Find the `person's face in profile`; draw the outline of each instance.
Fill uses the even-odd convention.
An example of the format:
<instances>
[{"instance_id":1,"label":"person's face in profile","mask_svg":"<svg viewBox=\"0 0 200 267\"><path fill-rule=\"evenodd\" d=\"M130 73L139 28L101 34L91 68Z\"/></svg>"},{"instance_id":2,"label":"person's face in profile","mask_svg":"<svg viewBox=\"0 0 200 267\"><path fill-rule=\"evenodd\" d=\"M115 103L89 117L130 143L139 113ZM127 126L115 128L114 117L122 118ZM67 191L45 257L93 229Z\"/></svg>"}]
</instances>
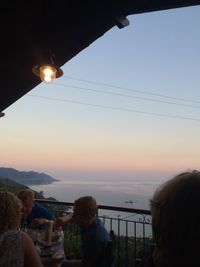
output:
<instances>
[{"instance_id":1,"label":"person's face in profile","mask_svg":"<svg viewBox=\"0 0 200 267\"><path fill-rule=\"evenodd\" d=\"M31 198L27 198L27 199L22 201L22 206L23 204L22 208L23 216L28 216L31 212L34 205L34 200Z\"/></svg>"},{"instance_id":2,"label":"person's face in profile","mask_svg":"<svg viewBox=\"0 0 200 267\"><path fill-rule=\"evenodd\" d=\"M84 227L88 226L89 222L89 218L86 217L88 216L83 216L85 215L81 213L79 209L75 206L74 205L73 220L73 221L79 225L79 226Z\"/></svg>"}]
</instances>

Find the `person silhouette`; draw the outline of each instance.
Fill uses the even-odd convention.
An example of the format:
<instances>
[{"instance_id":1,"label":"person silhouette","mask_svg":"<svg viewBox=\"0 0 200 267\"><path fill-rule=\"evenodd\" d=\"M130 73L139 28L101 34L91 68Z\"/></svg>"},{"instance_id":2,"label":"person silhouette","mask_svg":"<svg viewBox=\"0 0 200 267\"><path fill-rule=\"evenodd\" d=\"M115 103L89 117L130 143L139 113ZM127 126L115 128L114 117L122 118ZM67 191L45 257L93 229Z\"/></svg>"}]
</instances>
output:
<instances>
[{"instance_id":1,"label":"person silhouette","mask_svg":"<svg viewBox=\"0 0 200 267\"><path fill-rule=\"evenodd\" d=\"M78 199L74 201L74 213L71 215L67 215L64 217L60 217L55 219L55 227L58 227L69 221L74 222L80 226L81 232L81 248L82 260L67 260L60 265L63 267L106 267L110 267L110 260L106 255L109 242L111 242L111 238L110 235L104 226L101 220L96 216L97 210L97 204L95 199L91 196L85 196Z\"/></svg>"},{"instance_id":2,"label":"person silhouette","mask_svg":"<svg viewBox=\"0 0 200 267\"><path fill-rule=\"evenodd\" d=\"M43 266L40 259L39 255L36 250L32 240L27 234L19 230L20 226L21 218L22 214L21 209L22 211L22 205L20 200L13 194L9 192L0 192L0 266L19 267L23 267L27 266L32 267L41 267Z\"/></svg>"},{"instance_id":3,"label":"person silhouette","mask_svg":"<svg viewBox=\"0 0 200 267\"><path fill-rule=\"evenodd\" d=\"M54 216L47 208L40 204L36 203L35 204L34 196L34 192L30 189L25 189L21 191L20 191L18 195L18 197L21 201L23 206L22 210L23 212L23 223L29 228L31 228L39 230L44 230L45 228L45 224L46 220L54 220Z\"/></svg>"},{"instance_id":4,"label":"person silhouette","mask_svg":"<svg viewBox=\"0 0 200 267\"><path fill-rule=\"evenodd\" d=\"M199 252L200 250L200 172L196 170L184 172L177 175L160 186L156 191L150 203L151 208L153 232L155 241L155 247L151 259L142 266L171 267L195 267L200 266Z\"/></svg>"}]
</instances>

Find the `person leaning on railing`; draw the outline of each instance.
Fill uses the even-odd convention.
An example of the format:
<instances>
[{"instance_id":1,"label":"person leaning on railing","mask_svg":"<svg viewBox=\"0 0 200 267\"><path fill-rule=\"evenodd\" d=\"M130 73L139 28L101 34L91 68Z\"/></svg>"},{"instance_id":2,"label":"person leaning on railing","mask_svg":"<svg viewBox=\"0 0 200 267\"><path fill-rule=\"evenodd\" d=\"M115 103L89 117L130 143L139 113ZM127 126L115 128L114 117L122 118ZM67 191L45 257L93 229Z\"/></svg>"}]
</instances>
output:
<instances>
[{"instance_id":1,"label":"person leaning on railing","mask_svg":"<svg viewBox=\"0 0 200 267\"><path fill-rule=\"evenodd\" d=\"M109 267L110 263L108 257L106 257L106 253L107 247L109 242L111 242L111 238L100 219L96 217L97 205L96 201L93 197L89 196L85 196L75 200L74 205L74 212L72 215L68 215L61 217L55 219L55 229L67 222L74 222L80 226L81 230L81 248L82 260L68 260L62 263L61 267L105 267Z\"/></svg>"},{"instance_id":2,"label":"person leaning on railing","mask_svg":"<svg viewBox=\"0 0 200 267\"><path fill-rule=\"evenodd\" d=\"M30 237L25 233L24 233L19 230L21 218L22 213L21 212L22 207L21 202L15 195L9 192L0 192L0 266L17 267L41 267L43 266L41 262L38 254Z\"/></svg>"},{"instance_id":3,"label":"person leaning on railing","mask_svg":"<svg viewBox=\"0 0 200 267\"><path fill-rule=\"evenodd\" d=\"M152 258L141 266L147 267L151 266L162 267L200 267L200 259L199 255L200 251L200 172L195 170L192 171L185 172L178 175L161 185L156 191L151 202L152 223L155 242L155 246Z\"/></svg>"}]
</instances>

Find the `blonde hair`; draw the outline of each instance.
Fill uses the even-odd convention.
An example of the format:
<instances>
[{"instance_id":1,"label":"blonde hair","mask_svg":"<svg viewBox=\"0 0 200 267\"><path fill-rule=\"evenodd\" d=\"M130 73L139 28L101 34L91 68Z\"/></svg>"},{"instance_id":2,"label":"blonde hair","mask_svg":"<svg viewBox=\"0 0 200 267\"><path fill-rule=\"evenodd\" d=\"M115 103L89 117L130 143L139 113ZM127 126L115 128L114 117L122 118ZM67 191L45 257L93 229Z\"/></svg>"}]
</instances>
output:
<instances>
[{"instance_id":1,"label":"blonde hair","mask_svg":"<svg viewBox=\"0 0 200 267\"><path fill-rule=\"evenodd\" d=\"M14 194L10 192L0 192L0 232L3 233L9 230L13 230L18 228L20 226L22 205L20 200Z\"/></svg>"},{"instance_id":2,"label":"blonde hair","mask_svg":"<svg viewBox=\"0 0 200 267\"><path fill-rule=\"evenodd\" d=\"M28 199L34 199L34 194L33 190L29 189L25 189L21 191L20 191L18 195L18 197L22 202L27 200Z\"/></svg>"},{"instance_id":3,"label":"blonde hair","mask_svg":"<svg viewBox=\"0 0 200 267\"><path fill-rule=\"evenodd\" d=\"M74 201L74 209L76 213L76 214L80 215L85 218L88 218L90 216L94 217L96 215L97 209L97 204L95 199L91 196L84 196Z\"/></svg>"}]
</instances>

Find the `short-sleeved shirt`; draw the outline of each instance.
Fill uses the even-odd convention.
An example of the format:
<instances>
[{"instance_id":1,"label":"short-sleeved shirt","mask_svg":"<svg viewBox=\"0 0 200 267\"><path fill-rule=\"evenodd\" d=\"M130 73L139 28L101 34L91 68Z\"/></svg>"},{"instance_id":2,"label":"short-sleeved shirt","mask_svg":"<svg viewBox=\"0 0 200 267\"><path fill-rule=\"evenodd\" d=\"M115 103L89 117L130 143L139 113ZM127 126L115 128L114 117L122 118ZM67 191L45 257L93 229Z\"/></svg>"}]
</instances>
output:
<instances>
[{"instance_id":1,"label":"short-sleeved shirt","mask_svg":"<svg viewBox=\"0 0 200 267\"><path fill-rule=\"evenodd\" d=\"M95 219L89 228L82 228L81 231L81 245L82 259L86 261L91 265L89 266L98 267L107 267L108 263L106 257L104 257L105 253L106 247L109 241L111 241L111 238L109 234L105 228L102 222L99 218L95 218Z\"/></svg>"},{"instance_id":2,"label":"short-sleeved shirt","mask_svg":"<svg viewBox=\"0 0 200 267\"><path fill-rule=\"evenodd\" d=\"M28 215L26 219L27 226L29 226L34 219L39 218L44 218L48 220L52 220L54 219L54 215L46 208L40 204L37 203L33 206L31 214ZM40 226L36 227L37 230L44 230L45 225L38 225Z\"/></svg>"},{"instance_id":3,"label":"short-sleeved shirt","mask_svg":"<svg viewBox=\"0 0 200 267\"><path fill-rule=\"evenodd\" d=\"M22 247L21 236L21 232L17 230L13 230L6 232L1 235L0 236L0 266L3 267L23 267L23 256Z\"/></svg>"}]
</instances>

